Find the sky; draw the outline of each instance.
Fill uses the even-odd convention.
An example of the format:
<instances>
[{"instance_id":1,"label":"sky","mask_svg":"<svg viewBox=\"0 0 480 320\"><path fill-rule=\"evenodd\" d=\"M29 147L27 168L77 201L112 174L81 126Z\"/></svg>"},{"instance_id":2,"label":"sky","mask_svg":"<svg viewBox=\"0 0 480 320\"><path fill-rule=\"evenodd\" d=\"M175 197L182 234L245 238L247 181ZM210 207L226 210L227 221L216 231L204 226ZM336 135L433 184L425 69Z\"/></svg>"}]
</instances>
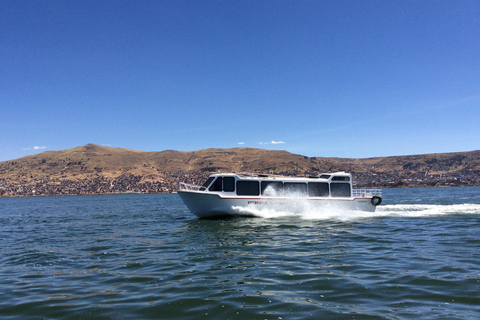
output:
<instances>
[{"instance_id":1,"label":"sky","mask_svg":"<svg viewBox=\"0 0 480 320\"><path fill-rule=\"evenodd\" d=\"M211 148L248 147L281 150L312 157L337 157L356 158L480 150L480 0L395 1L281 0L76 1L7 0L0 2L0 162L46 151L68 149L90 143L146 151L178 150L189 151Z\"/></svg>"}]
</instances>

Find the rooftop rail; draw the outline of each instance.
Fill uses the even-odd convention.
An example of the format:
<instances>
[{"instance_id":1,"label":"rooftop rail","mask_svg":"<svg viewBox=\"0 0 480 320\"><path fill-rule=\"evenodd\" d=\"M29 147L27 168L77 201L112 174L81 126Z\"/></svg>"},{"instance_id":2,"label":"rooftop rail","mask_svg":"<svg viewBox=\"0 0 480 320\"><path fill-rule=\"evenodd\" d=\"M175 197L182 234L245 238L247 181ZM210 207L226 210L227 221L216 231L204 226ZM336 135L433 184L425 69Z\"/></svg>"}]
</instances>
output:
<instances>
[{"instance_id":1,"label":"rooftop rail","mask_svg":"<svg viewBox=\"0 0 480 320\"><path fill-rule=\"evenodd\" d=\"M352 192L352 196L355 197L370 197L377 196L381 197L382 192L381 189L353 189Z\"/></svg>"}]
</instances>

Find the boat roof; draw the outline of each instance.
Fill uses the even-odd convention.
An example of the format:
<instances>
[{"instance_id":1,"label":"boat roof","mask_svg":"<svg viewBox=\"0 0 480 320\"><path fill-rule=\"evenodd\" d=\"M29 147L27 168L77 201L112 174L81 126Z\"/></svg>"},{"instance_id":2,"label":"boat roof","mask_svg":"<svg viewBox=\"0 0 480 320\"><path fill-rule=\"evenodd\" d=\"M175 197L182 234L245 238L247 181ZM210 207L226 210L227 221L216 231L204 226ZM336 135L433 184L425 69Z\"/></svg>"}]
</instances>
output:
<instances>
[{"instance_id":1,"label":"boat roof","mask_svg":"<svg viewBox=\"0 0 480 320\"><path fill-rule=\"evenodd\" d=\"M342 172L324 173L313 176L302 177L294 176L289 176L269 174L257 173L219 173L213 174L210 176L235 176L244 179L268 180L317 180L319 179L324 180L328 180L332 177L351 177L351 173Z\"/></svg>"}]
</instances>

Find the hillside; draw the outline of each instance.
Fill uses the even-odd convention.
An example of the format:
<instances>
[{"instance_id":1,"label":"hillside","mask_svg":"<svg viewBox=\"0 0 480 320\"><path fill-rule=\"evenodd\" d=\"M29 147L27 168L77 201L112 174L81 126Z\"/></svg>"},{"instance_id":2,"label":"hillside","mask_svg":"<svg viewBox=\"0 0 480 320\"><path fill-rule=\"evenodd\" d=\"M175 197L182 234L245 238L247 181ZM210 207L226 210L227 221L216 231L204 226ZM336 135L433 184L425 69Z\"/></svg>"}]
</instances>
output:
<instances>
[{"instance_id":1,"label":"hillside","mask_svg":"<svg viewBox=\"0 0 480 320\"><path fill-rule=\"evenodd\" d=\"M218 149L209 149L187 152L169 150L158 152L147 152L89 144L75 148L58 151L49 151L9 161L0 162L0 195L78 194L130 192L170 192L175 190L180 181L200 183L210 172L258 172L291 175L311 175L323 172L344 171L351 172L354 176L357 186L365 187L378 186L392 186L480 185L480 151L357 159L308 157L283 151L248 148Z\"/></svg>"}]
</instances>

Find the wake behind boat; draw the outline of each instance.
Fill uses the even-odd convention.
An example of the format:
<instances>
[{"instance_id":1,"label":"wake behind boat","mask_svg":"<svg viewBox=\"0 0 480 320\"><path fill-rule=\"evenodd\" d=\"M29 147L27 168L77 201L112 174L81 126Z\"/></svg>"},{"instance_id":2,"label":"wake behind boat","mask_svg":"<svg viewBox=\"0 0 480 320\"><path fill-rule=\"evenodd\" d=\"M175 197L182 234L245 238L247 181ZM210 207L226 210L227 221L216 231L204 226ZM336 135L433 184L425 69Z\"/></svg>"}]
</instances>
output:
<instances>
[{"instance_id":1,"label":"wake behind boat","mask_svg":"<svg viewBox=\"0 0 480 320\"><path fill-rule=\"evenodd\" d=\"M306 203L316 209L335 208L349 210L356 210L374 212L376 207L382 202L381 189L353 189L351 174L342 172L326 173L317 176L307 177L293 177L262 175L251 175L230 173L224 174L214 174L209 177L202 186L183 183L180 183L180 188L177 192L190 211L201 218L213 218L229 216L256 216L253 212L264 209L280 209L293 204Z\"/></svg>"}]
</instances>

